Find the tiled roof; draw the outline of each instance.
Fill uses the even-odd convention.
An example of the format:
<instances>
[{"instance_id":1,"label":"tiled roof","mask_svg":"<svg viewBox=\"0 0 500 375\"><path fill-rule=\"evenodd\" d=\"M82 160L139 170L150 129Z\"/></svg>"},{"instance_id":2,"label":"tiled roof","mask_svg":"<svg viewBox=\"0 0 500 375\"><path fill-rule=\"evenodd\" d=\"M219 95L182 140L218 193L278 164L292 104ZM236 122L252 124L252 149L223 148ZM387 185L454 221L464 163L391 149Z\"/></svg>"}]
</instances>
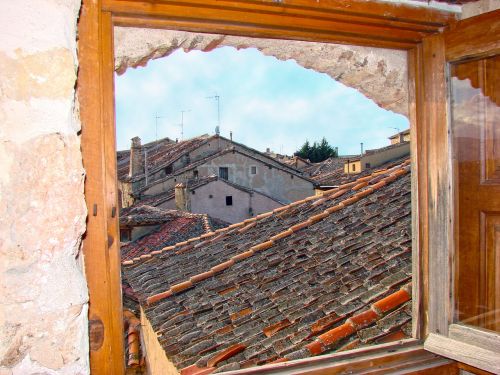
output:
<instances>
[{"instance_id":1,"label":"tiled roof","mask_svg":"<svg viewBox=\"0 0 500 375\"><path fill-rule=\"evenodd\" d=\"M300 161L307 165L306 166L298 169L302 171L306 168L311 167L309 166L315 165L308 160L310 159L305 159L299 156L296 156L284 158L283 159L279 159L282 163L290 166L295 168L298 161Z\"/></svg>"},{"instance_id":2,"label":"tiled roof","mask_svg":"<svg viewBox=\"0 0 500 375\"><path fill-rule=\"evenodd\" d=\"M130 207L122 208L120 211L120 225L123 226L150 225L159 224L171 221L181 217L189 218L193 217L193 214L186 212L176 210L164 209L145 204L143 201L141 204L134 205Z\"/></svg>"},{"instance_id":3,"label":"tiled roof","mask_svg":"<svg viewBox=\"0 0 500 375\"><path fill-rule=\"evenodd\" d=\"M342 166L335 168L324 168L319 171L320 172L315 174L311 177L319 186L336 186L354 181L362 177L367 176L379 170L390 168L399 164L408 158L406 156L401 158L387 162L375 168L365 168L362 172L354 174L346 174L344 171L344 164L347 160L342 158L339 164Z\"/></svg>"},{"instance_id":4,"label":"tiled roof","mask_svg":"<svg viewBox=\"0 0 500 375\"><path fill-rule=\"evenodd\" d=\"M303 172L308 174L313 178L319 175L336 171L341 167L343 168L344 164L347 158L339 157L337 158L329 158L323 161L318 163L314 163L307 167L302 169Z\"/></svg>"},{"instance_id":5,"label":"tiled roof","mask_svg":"<svg viewBox=\"0 0 500 375\"><path fill-rule=\"evenodd\" d=\"M122 261L129 260L152 252L188 239L194 236L200 236L217 229L226 227L229 224L218 219L212 218L205 214L195 214L174 210L157 209L163 212L166 218L159 228L136 240L126 243L121 246L121 257ZM145 206L136 208L141 211ZM129 220L126 224L130 224Z\"/></svg>"},{"instance_id":6,"label":"tiled roof","mask_svg":"<svg viewBox=\"0 0 500 375\"><path fill-rule=\"evenodd\" d=\"M213 137L206 135L201 136L182 141L175 142L167 138L145 144L142 147L143 155L146 149L148 150L147 163L148 171L152 172L159 167L166 166L172 163L186 153L198 147ZM126 179L129 173L130 151L118 151L117 155L118 169L118 179L121 180Z\"/></svg>"},{"instance_id":7,"label":"tiled roof","mask_svg":"<svg viewBox=\"0 0 500 375\"><path fill-rule=\"evenodd\" d=\"M179 142L175 142L167 138L145 144L142 147L143 155L146 148L148 151L147 163L149 173L153 173L161 168L169 165L180 158L185 154L218 137L233 144L233 149L235 144L240 147L240 152L249 155L256 153L273 164L276 167L284 169L289 172L298 173L298 170L293 167L282 162L243 144L233 141L218 135L210 136L204 133L204 135ZM127 180L129 171L130 157L130 150L117 151L117 158L118 180ZM138 179L144 178L143 174L135 178ZM265 159L260 161L265 163ZM192 169L188 166L187 170ZM219 154L217 152L212 155ZM196 159L193 164L197 162Z\"/></svg>"},{"instance_id":8,"label":"tiled roof","mask_svg":"<svg viewBox=\"0 0 500 375\"><path fill-rule=\"evenodd\" d=\"M388 170L379 171L316 197L310 197L250 219L123 263L123 274L135 291L169 359L185 374L209 373L301 358L409 336L411 326L410 286L411 280L411 211L409 161Z\"/></svg>"}]
</instances>

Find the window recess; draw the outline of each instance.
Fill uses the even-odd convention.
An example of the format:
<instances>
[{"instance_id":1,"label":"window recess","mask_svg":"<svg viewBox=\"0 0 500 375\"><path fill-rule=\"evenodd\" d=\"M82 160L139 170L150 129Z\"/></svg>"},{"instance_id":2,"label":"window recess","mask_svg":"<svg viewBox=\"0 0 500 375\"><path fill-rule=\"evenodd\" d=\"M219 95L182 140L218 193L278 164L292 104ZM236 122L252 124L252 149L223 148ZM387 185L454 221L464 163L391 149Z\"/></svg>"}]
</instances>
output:
<instances>
[{"instance_id":1,"label":"window recess","mask_svg":"<svg viewBox=\"0 0 500 375\"><path fill-rule=\"evenodd\" d=\"M420 57L418 49L424 33L436 33L454 21L455 16L439 11L399 4L354 1L347 4L339 1L319 2L312 0L297 1L292 7L287 3L264 2L218 1L213 0L170 3L161 2L103 0L98 2L84 1L79 22L79 61L78 92L81 104L82 134L82 150L86 172L86 200L90 208L95 201L106 207L96 217L89 217L83 248L86 259L86 274L89 287L90 301L89 315L93 321L104 325L104 346L91 342L90 361L93 373L123 373L123 343L120 289L119 250L116 245L110 249L105 248L108 233L119 233L117 223L106 216L113 202L116 186L113 177L116 173L113 120L113 26L179 28L206 32L323 41L408 50L415 58L414 62L420 65L431 60L430 56ZM454 364L423 350L418 341L413 339L405 342L316 357L300 362L277 364L267 371L289 373L292 367L299 372L329 371L346 372L372 368L385 373L411 368L433 368L435 374L446 368L452 373ZM360 23L361 27L352 23L353 16ZM412 150L414 162L417 154L416 146ZM255 372L265 373L267 369L259 368ZM427 176L426 171L419 171L419 175ZM424 278L428 275L425 270L421 272ZM425 142L420 147L427 151ZM410 85L416 79L412 75ZM95 86L96 79L102 84ZM414 111L413 120L417 117Z\"/></svg>"}]
</instances>

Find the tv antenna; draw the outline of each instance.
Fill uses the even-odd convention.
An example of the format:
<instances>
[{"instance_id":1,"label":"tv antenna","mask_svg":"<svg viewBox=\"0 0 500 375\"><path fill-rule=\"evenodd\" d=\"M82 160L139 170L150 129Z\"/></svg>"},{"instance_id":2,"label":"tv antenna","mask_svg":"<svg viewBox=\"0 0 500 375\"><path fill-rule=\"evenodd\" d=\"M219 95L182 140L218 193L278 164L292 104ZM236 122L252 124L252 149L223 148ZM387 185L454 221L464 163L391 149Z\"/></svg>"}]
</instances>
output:
<instances>
[{"instance_id":1,"label":"tv antenna","mask_svg":"<svg viewBox=\"0 0 500 375\"><path fill-rule=\"evenodd\" d=\"M158 119L164 118L167 116L158 116L157 112L156 114L155 112L155 141L158 141Z\"/></svg>"},{"instance_id":2,"label":"tv antenna","mask_svg":"<svg viewBox=\"0 0 500 375\"><path fill-rule=\"evenodd\" d=\"M217 126L220 130L220 97L216 92L214 96L206 97L208 99L212 99L216 100L217 104Z\"/></svg>"},{"instance_id":3,"label":"tv antenna","mask_svg":"<svg viewBox=\"0 0 500 375\"><path fill-rule=\"evenodd\" d=\"M387 128L393 129L397 131L397 133L400 133L400 129L397 127L389 127Z\"/></svg>"},{"instance_id":4,"label":"tv antenna","mask_svg":"<svg viewBox=\"0 0 500 375\"><path fill-rule=\"evenodd\" d=\"M192 111L190 110L182 110L180 111L181 113L181 121L180 125L181 129L181 140L183 140L183 136L184 120L184 113L187 113Z\"/></svg>"}]
</instances>

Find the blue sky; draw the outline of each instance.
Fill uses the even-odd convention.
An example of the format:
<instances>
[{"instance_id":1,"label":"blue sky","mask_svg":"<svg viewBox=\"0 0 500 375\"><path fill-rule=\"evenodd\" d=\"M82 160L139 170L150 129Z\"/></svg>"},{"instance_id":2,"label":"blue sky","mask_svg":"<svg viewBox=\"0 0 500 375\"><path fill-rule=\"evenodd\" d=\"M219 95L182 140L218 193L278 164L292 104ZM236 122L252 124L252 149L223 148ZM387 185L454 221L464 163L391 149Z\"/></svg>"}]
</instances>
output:
<instances>
[{"instance_id":1,"label":"blue sky","mask_svg":"<svg viewBox=\"0 0 500 375\"><path fill-rule=\"evenodd\" d=\"M273 57L265 56L256 49L237 50L231 47L223 47L210 52L193 51L186 53L179 49L166 58L150 61L147 66L128 70L123 76L116 76L115 91L117 126L117 145L119 150L129 148L131 137L139 136L144 143L156 139L155 115L162 117L158 119L158 138L168 137L181 139L181 110L190 110L184 114L184 139L203 134L214 134L217 123L217 107L215 99L206 99L216 94L220 95L221 121L221 135L228 137L231 130L234 140L264 152L267 147L277 152L292 154L308 139L311 143L325 137L332 146L338 146L340 155L359 153L361 141L366 149L389 145L387 137L396 132L393 128L405 129L409 127L406 117L382 109L358 92L337 82L325 74L301 67L294 60L280 61Z\"/></svg>"}]
</instances>

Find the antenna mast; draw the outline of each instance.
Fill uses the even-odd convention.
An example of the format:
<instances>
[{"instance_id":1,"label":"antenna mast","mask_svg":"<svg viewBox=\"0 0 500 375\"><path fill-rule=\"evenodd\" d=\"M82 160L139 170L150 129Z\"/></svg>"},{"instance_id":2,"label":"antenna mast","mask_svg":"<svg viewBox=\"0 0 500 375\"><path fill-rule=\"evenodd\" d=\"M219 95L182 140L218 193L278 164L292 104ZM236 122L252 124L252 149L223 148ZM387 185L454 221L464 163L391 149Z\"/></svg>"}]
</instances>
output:
<instances>
[{"instance_id":1,"label":"antenna mast","mask_svg":"<svg viewBox=\"0 0 500 375\"><path fill-rule=\"evenodd\" d=\"M206 98L209 99L215 99L217 103L217 125L219 128L220 130L220 97L217 93L213 96L209 97Z\"/></svg>"},{"instance_id":2,"label":"antenna mast","mask_svg":"<svg viewBox=\"0 0 500 375\"><path fill-rule=\"evenodd\" d=\"M158 119L163 118L165 118L165 116L158 116L157 112L156 114L155 112L155 141L158 141Z\"/></svg>"},{"instance_id":3,"label":"antenna mast","mask_svg":"<svg viewBox=\"0 0 500 375\"><path fill-rule=\"evenodd\" d=\"M180 111L181 113L181 124L180 122L181 130L181 140L183 140L183 135L184 119L184 113L187 113L192 111L190 110L182 110Z\"/></svg>"}]
</instances>

